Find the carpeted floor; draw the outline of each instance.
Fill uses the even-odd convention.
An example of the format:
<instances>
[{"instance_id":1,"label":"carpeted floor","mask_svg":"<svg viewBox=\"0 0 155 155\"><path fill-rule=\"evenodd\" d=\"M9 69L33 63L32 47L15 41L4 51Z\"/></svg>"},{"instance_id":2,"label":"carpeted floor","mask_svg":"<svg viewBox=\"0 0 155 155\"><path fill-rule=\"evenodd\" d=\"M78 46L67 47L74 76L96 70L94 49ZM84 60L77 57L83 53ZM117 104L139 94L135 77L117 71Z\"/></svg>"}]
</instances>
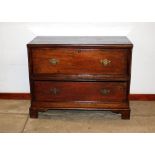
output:
<instances>
[{"instance_id":1,"label":"carpeted floor","mask_svg":"<svg viewBox=\"0 0 155 155\"><path fill-rule=\"evenodd\" d=\"M143 132L155 132L155 101L130 101L131 109L131 120L122 120L119 114L111 113L113 112L97 111L83 111L69 110L71 111L65 110L53 110L42 113L39 113L39 119L30 119L28 113L28 109L30 105L30 101L26 100L0 100L0 132L41 132L76 133L81 132L85 133L90 132L88 133L116 132Z\"/></svg>"}]
</instances>

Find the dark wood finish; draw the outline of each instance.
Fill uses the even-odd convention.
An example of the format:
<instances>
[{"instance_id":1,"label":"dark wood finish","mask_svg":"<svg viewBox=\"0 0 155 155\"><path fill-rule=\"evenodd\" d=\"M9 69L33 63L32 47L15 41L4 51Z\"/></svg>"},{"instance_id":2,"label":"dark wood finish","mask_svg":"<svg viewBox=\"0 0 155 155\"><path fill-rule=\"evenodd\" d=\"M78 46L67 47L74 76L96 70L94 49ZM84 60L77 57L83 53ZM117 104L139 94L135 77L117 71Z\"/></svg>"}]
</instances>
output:
<instances>
[{"instance_id":1,"label":"dark wood finish","mask_svg":"<svg viewBox=\"0 0 155 155\"><path fill-rule=\"evenodd\" d=\"M106 101L108 102L94 101L73 101L59 102L61 101L57 102L53 102L39 101L34 101L32 104L32 109L61 109L84 109L82 110L86 109L87 111L87 109L91 110L95 109L94 110L100 109L104 110L113 109L113 110L118 109L126 109L128 108L128 104L125 102L110 102Z\"/></svg>"},{"instance_id":2,"label":"dark wood finish","mask_svg":"<svg viewBox=\"0 0 155 155\"><path fill-rule=\"evenodd\" d=\"M29 71L31 95L32 97L30 111L30 117L37 118L39 111L44 111L50 109L72 109L95 110L110 110L121 113L123 119L130 119L130 111L128 97L130 86L131 59L132 43L125 37L37 37L27 45L28 49Z\"/></svg>"},{"instance_id":3,"label":"dark wood finish","mask_svg":"<svg viewBox=\"0 0 155 155\"><path fill-rule=\"evenodd\" d=\"M91 74L93 75L87 74L78 74L74 75L68 74L69 75L65 74L52 74L52 77L51 74L36 74L31 76L31 79L36 80L40 80L45 81L49 80L56 81L123 81L121 82L126 81L127 81L131 78L129 76L119 75L110 75L102 74L100 75L98 74L99 75L95 74L97 75L93 74L95 75Z\"/></svg>"},{"instance_id":4,"label":"dark wood finish","mask_svg":"<svg viewBox=\"0 0 155 155\"><path fill-rule=\"evenodd\" d=\"M30 108L29 111L30 117L33 118L38 118L38 109L32 108Z\"/></svg>"},{"instance_id":5,"label":"dark wood finish","mask_svg":"<svg viewBox=\"0 0 155 155\"><path fill-rule=\"evenodd\" d=\"M120 110L122 120L123 119L130 119L130 111L132 110L129 109L125 109L127 110Z\"/></svg>"},{"instance_id":6,"label":"dark wood finish","mask_svg":"<svg viewBox=\"0 0 155 155\"><path fill-rule=\"evenodd\" d=\"M28 47L79 47L87 47L107 48L127 48L132 48L133 46L129 39L124 36L88 36L37 36L37 37L32 40L32 41L27 44Z\"/></svg>"},{"instance_id":7,"label":"dark wood finish","mask_svg":"<svg viewBox=\"0 0 155 155\"><path fill-rule=\"evenodd\" d=\"M91 101L114 102L122 102L126 100L126 84L125 82L119 83L121 82L52 82L46 81L40 82L36 81L38 82L34 82L34 96L36 101Z\"/></svg>"},{"instance_id":8,"label":"dark wood finish","mask_svg":"<svg viewBox=\"0 0 155 155\"><path fill-rule=\"evenodd\" d=\"M0 99L9 99L24 100L30 100L31 98L31 97L30 93L0 93ZM138 101L155 101L155 94L129 94L129 100Z\"/></svg>"},{"instance_id":9,"label":"dark wood finish","mask_svg":"<svg viewBox=\"0 0 155 155\"><path fill-rule=\"evenodd\" d=\"M95 49L80 49L60 48L53 48L55 49L49 48L43 48L37 49L39 48L34 48L32 49L33 69L33 74L74 74L78 75L81 74L85 74L89 75L96 74L100 75L102 74L106 75L107 74L112 76L113 75L122 75L126 76L127 72L126 73L127 67L127 53L125 49ZM108 65L104 65L100 62L103 60L109 60L111 61ZM58 62L58 64L52 64L50 63L50 59L56 59Z\"/></svg>"}]
</instances>

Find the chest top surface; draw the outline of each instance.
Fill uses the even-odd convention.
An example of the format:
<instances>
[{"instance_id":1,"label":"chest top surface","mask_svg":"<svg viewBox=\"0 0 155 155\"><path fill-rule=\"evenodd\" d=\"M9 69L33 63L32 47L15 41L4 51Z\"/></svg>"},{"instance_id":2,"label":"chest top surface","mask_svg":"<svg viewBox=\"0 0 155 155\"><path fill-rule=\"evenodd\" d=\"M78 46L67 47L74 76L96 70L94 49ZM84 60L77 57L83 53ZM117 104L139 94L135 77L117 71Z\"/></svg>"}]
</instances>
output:
<instances>
[{"instance_id":1,"label":"chest top surface","mask_svg":"<svg viewBox=\"0 0 155 155\"><path fill-rule=\"evenodd\" d=\"M131 42L127 37L123 36L36 36L32 41L27 44L28 47L39 46L46 46L44 45L53 46L98 46L115 47L113 46L120 47L131 47L133 46Z\"/></svg>"}]
</instances>

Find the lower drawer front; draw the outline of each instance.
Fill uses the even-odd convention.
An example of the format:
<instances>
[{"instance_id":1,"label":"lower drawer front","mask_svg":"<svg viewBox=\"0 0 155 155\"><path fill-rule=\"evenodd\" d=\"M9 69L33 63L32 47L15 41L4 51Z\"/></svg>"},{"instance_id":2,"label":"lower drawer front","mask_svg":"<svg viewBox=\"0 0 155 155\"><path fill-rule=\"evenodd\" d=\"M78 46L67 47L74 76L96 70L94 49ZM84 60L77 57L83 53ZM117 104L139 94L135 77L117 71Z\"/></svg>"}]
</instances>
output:
<instances>
[{"instance_id":1,"label":"lower drawer front","mask_svg":"<svg viewBox=\"0 0 155 155\"><path fill-rule=\"evenodd\" d=\"M34 99L37 101L54 101L58 102L65 101L93 101L112 102L121 102L126 100L126 93L127 93L126 89L127 85L125 82L60 82L42 81L38 81L34 82Z\"/></svg>"}]
</instances>

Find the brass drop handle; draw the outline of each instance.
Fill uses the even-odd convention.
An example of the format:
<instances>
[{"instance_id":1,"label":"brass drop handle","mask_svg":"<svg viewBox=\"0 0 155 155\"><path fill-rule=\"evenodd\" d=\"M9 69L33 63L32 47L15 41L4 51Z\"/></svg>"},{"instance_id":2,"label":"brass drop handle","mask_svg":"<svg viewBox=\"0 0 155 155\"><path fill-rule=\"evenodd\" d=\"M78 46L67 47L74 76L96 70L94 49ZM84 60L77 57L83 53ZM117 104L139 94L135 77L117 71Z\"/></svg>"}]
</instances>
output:
<instances>
[{"instance_id":1,"label":"brass drop handle","mask_svg":"<svg viewBox=\"0 0 155 155\"><path fill-rule=\"evenodd\" d=\"M53 65L55 65L59 63L59 60L54 58L50 58L52 59L49 59L49 63Z\"/></svg>"},{"instance_id":2,"label":"brass drop handle","mask_svg":"<svg viewBox=\"0 0 155 155\"><path fill-rule=\"evenodd\" d=\"M101 89L100 92L102 95L106 95L110 94L110 90L108 89Z\"/></svg>"},{"instance_id":3,"label":"brass drop handle","mask_svg":"<svg viewBox=\"0 0 155 155\"><path fill-rule=\"evenodd\" d=\"M59 89L55 88L51 88L50 91L53 95L57 95L60 91Z\"/></svg>"},{"instance_id":4,"label":"brass drop handle","mask_svg":"<svg viewBox=\"0 0 155 155\"><path fill-rule=\"evenodd\" d=\"M101 59L100 62L102 65L106 66L110 64L112 62L110 60L106 59Z\"/></svg>"}]
</instances>

